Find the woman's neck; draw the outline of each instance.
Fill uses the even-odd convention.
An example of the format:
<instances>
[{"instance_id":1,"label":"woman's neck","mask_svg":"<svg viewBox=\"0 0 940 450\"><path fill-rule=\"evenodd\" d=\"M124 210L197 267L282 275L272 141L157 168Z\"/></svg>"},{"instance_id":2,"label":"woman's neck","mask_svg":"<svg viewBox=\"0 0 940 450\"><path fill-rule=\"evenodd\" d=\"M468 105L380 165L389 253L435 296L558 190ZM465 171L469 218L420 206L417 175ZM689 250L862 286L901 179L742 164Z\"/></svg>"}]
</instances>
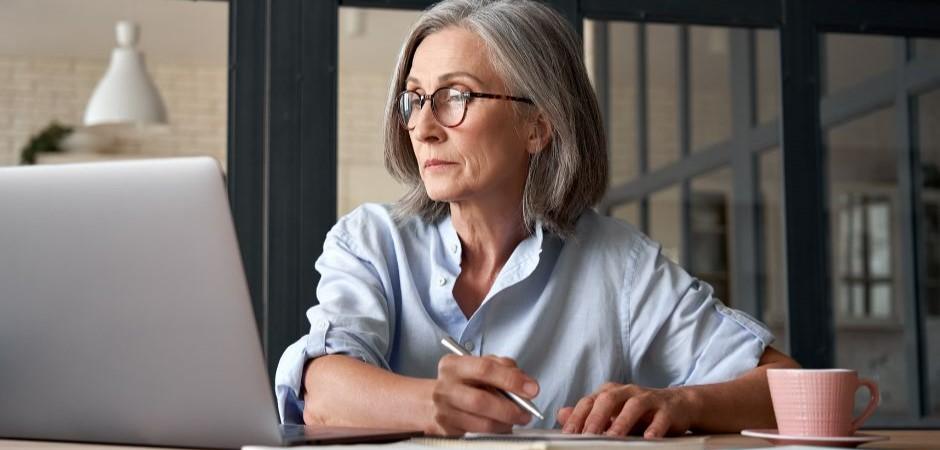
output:
<instances>
[{"instance_id":1,"label":"woman's neck","mask_svg":"<svg viewBox=\"0 0 940 450\"><path fill-rule=\"evenodd\" d=\"M452 223L463 245L462 260L462 269L477 272L491 273L494 278L516 247L528 234L522 218L521 201L514 208L506 205L486 205L479 202L451 202L450 207Z\"/></svg>"}]
</instances>

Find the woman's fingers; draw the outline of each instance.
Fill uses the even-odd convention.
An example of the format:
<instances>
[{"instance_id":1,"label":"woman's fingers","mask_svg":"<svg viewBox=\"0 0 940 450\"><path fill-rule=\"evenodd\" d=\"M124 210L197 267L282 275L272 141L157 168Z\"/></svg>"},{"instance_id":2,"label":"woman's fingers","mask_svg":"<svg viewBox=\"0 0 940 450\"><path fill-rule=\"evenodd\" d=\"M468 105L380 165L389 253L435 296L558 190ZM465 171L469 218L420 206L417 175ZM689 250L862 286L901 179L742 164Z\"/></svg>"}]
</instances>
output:
<instances>
[{"instance_id":1,"label":"woman's fingers","mask_svg":"<svg viewBox=\"0 0 940 450\"><path fill-rule=\"evenodd\" d=\"M622 436L635 431L644 430L644 438L656 438L686 431L690 425L687 404L676 390L643 388L635 385L618 385L607 383L593 394L583 398L573 407L560 408L557 413L558 420L565 433L601 433L606 431L607 435Z\"/></svg>"},{"instance_id":2,"label":"woman's fingers","mask_svg":"<svg viewBox=\"0 0 940 450\"><path fill-rule=\"evenodd\" d=\"M634 427L650 410L652 405L640 397L632 397L625 402L620 412L613 421L606 434L620 436L628 434Z\"/></svg>"},{"instance_id":3,"label":"woman's fingers","mask_svg":"<svg viewBox=\"0 0 940 450\"><path fill-rule=\"evenodd\" d=\"M567 419L562 432L569 433L581 433L584 422L592 409L595 399L593 395L584 397L578 401L570 415Z\"/></svg>"},{"instance_id":4,"label":"woman's fingers","mask_svg":"<svg viewBox=\"0 0 940 450\"><path fill-rule=\"evenodd\" d=\"M574 409L573 407L563 407L558 410L556 414L556 418L559 424L563 428Z\"/></svg>"},{"instance_id":5,"label":"woman's fingers","mask_svg":"<svg viewBox=\"0 0 940 450\"><path fill-rule=\"evenodd\" d=\"M593 406L584 423L583 429L583 433L592 434L596 434L605 431L610 423L612 417L617 416L626 399L627 394L624 389L610 389L599 393L595 398Z\"/></svg>"},{"instance_id":6,"label":"woman's fingers","mask_svg":"<svg viewBox=\"0 0 940 450\"><path fill-rule=\"evenodd\" d=\"M665 436L672 426L670 415L665 410L661 409L655 413L651 422L644 432L644 438L646 439L659 438Z\"/></svg>"},{"instance_id":7,"label":"woman's fingers","mask_svg":"<svg viewBox=\"0 0 940 450\"><path fill-rule=\"evenodd\" d=\"M449 405L455 409L467 412L507 424L518 424L523 425L531 421L531 416L505 397L491 391L461 384L450 384L442 386L442 392L435 392L437 402Z\"/></svg>"},{"instance_id":8,"label":"woman's fingers","mask_svg":"<svg viewBox=\"0 0 940 450\"><path fill-rule=\"evenodd\" d=\"M531 421L531 415L516 405L496 389L501 389L514 392L526 397L531 397L538 392L538 385L520 370L511 359L492 356L481 357L448 355L441 359L438 368L438 379L433 390L433 401L436 409L434 421L443 432L454 435L455 430L487 432L509 431L514 424L524 425Z\"/></svg>"},{"instance_id":9,"label":"woman's fingers","mask_svg":"<svg viewBox=\"0 0 940 450\"><path fill-rule=\"evenodd\" d=\"M459 436L468 431L475 432L500 433L506 433L512 431L512 425L474 414L466 411L456 410L448 410L446 411L438 411L434 418L437 425L438 430L432 430L432 434L437 434L449 436Z\"/></svg>"},{"instance_id":10,"label":"woman's fingers","mask_svg":"<svg viewBox=\"0 0 940 450\"><path fill-rule=\"evenodd\" d=\"M508 366L501 362L495 357L481 357L448 355L440 359L439 368L439 377L446 377L458 379L465 383L501 389L512 392L527 398L533 398L539 393L539 387L537 381L527 375L520 369L514 366Z\"/></svg>"},{"instance_id":11,"label":"woman's fingers","mask_svg":"<svg viewBox=\"0 0 940 450\"><path fill-rule=\"evenodd\" d=\"M515 360L511 358L498 356L494 355L486 355L482 358L491 359L501 365L508 367L513 368L518 367Z\"/></svg>"},{"instance_id":12,"label":"woman's fingers","mask_svg":"<svg viewBox=\"0 0 940 450\"><path fill-rule=\"evenodd\" d=\"M637 393L637 387L632 385L625 385L608 382L602 385L595 393L580 400L566 418L563 424L563 431L570 433L601 433L608 429L612 419L619 415L625 402Z\"/></svg>"}]
</instances>

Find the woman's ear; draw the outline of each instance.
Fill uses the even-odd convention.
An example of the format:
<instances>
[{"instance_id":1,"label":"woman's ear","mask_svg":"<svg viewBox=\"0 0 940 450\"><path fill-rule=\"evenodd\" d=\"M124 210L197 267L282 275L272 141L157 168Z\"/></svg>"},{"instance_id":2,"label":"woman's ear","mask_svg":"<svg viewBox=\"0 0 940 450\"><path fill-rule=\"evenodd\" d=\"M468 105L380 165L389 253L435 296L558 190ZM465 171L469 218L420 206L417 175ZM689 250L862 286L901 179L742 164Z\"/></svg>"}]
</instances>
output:
<instances>
[{"instance_id":1,"label":"woman's ear","mask_svg":"<svg viewBox=\"0 0 940 450\"><path fill-rule=\"evenodd\" d=\"M551 141L553 133L553 127L540 111L535 116L530 124L527 147L528 153L533 155L543 150Z\"/></svg>"}]
</instances>

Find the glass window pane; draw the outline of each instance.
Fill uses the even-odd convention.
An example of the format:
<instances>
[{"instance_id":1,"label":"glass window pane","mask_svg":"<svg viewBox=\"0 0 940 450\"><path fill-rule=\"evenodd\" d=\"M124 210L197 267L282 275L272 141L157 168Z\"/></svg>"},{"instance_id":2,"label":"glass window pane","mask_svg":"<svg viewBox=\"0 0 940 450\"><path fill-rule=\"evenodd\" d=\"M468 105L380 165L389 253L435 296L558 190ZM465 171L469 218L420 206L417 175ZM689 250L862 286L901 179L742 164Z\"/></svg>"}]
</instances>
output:
<instances>
[{"instance_id":1,"label":"glass window pane","mask_svg":"<svg viewBox=\"0 0 940 450\"><path fill-rule=\"evenodd\" d=\"M870 228L864 224L863 220L866 210L864 197L852 195L842 195L839 200L844 200L845 208L843 218L847 223L846 229L848 230L846 241L848 242L848 261L846 274L855 277L860 277L864 276L864 270L867 265L863 253L868 243L865 234Z\"/></svg>"},{"instance_id":2,"label":"glass window pane","mask_svg":"<svg viewBox=\"0 0 940 450\"><path fill-rule=\"evenodd\" d=\"M611 185L616 185L626 182L638 174L638 161L636 127L637 121L636 111L637 105L636 94L637 82L636 39L637 27L634 23L618 22L608 22L608 40L609 94L609 141Z\"/></svg>"},{"instance_id":3,"label":"glass window pane","mask_svg":"<svg viewBox=\"0 0 940 450\"><path fill-rule=\"evenodd\" d=\"M17 165L26 157L27 162L45 164L86 161L202 155L213 156L225 167L227 151L228 3L176 1L148 2L129 2L118 0L101 0L90 2L69 2L58 0L35 0L27 2L5 2L0 23L0 165ZM157 88L166 110L168 123L164 125L112 125L90 129L82 128L85 111L93 91L109 66L111 51L117 46L115 27L119 20L130 20L138 25L138 49L144 56L147 72ZM31 145L32 139L44 133L52 139L47 146ZM55 123L64 128L60 132L53 132Z\"/></svg>"},{"instance_id":4,"label":"glass window pane","mask_svg":"<svg viewBox=\"0 0 940 450\"><path fill-rule=\"evenodd\" d=\"M649 166L651 170L670 164L679 158L677 113L678 101L678 63L678 25L647 25L647 50L648 64L647 71L648 93Z\"/></svg>"},{"instance_id":5,"label":"glass window pane","mask_svg":"<svg viewBox=\"0 0 940 450\"><path fill-rule=\"evenodd\" d=\"M872 277L890 277L892 264L891 257L891 243L890 239L891 223L891 213L890 202L884 201L869 203L866 209L868 226L869 255L868 260Z\"/></svg>"},{"instance_id":6,"label":"glass window pane","mask_svg":"<svg viewBox=\"0 0 940 450\"><path fill-rule=\"evenodd\" d=\"M780 70L779 35L776 30L757 30L755 34L756 46L756 72L757 118L759 124L769 122L779 117Z\"/></svg>"},{"instance_id":7,"label":"glass window pane","mask_svg":"<svg viewBox=\"0 0 940 450\"><path fill-rule=\"evenodd\" d=\"M940 416L940 299L940 237L940 90L935 90L915 98L918 143L922 167L921 206L922 227L917 247L923 254L919 256L925 267L922 271L923 276L920 293L925 314L923 325L925 330L927 347L925 351L930 377L927 381L929 385L928 409L934 417Z\"/></svg>"},{"instance_id":8,"label":"glass window pane","mask_svg":"<svg viewBox=\"0 0 940 450\"><path fill-rule=\"evenodd\" d=\"M830 189L832 210L834 285L843 284L849 289L836 291L837 311L847 311L850 318L873 318L873 297L874 283L878 280L891 280L897 276L893 257L895 250L891 206L896 190L897 156L893 149L894 130L893 109L885 109L828 130ZM900 317L895 308L891 308L892 313L881 317Z\"/></svg>"},{"instance_id":9,"label":"glass window pane","mask_svg":"<svg viewBox=\"0 0 940 450\"><path fill-rule=\"evenodd\" d=\"M915 59L935 59L940 58L940 39L914 39L914 51Z\"/></svg>"},{"instance_id":10,"label":"glass window pane","mask_svg":"<svg viewBox=\"0 0 940 450\"><path fill-rule=\"evenodd\" d=\"M865 296L866 294L866 286L857 282L853 282L851 285L851 304L850 313L854 317L861 319L865 318L868 315Z\"/></svg>"},{"instance_id":11,"label":"glass window pane","mask_svg":"<svg viewBox=\"0 0 940 450\"><path fill-rule=\"evenodd\" d=\"M689 201L690 224L689 263L686 269L693 275L714 287L715 296L732 306L731 289L732 267L730 255L730 237L734 235L732 227L731 192L732 177L730 168L723 168L695 178L691 181L691 193Z\"/></svg>"},{"instance_id":12,"label":"glass window pane","mask_svg":"<svg viewBox=\"0 0 940 450\"><path fill-rule=\"evenodd\" d=\"M887 319L891 317L892 311L891 305L892 287L889 283L879 283L872 286L871 299L871 317Z\"/></svg>"},{"instance_id":13,"label":"glass window pane","mask_svg":"<svg viewBox=\"0 0 940 450\"><path fill-rule=\"evenodd\" d=\"M775 346L782 351L788 351L785 261L783 242L784 233L783 218L782 193L783 183L781 150L777 147L760 154L759 164L760 196L760 240L763 269L760 274L760 292L763 309L763 320L770 328L777 339Z\"/></svg>"},{"instance_id":14,"label":"glass window pane","mask_svg":"<svg viewBox=\"0 0 940 450\"><path fill-rule=\"evenodd\" d=\"M337 144L337 215L343 215L365 202L394 202L404 194L405 188L390 176L384 168L382 125L385 103L387 99L389 79L402 43L412 23L416 20L421 12L341 7L339 13L339 48Z\"/></svg>"},{"instance_id":15,"label":"glass window pane","mask_svg":"<svg viewBox=\"0 0 940 450\"><path fill-rule=\"evenodd\" d=\"M681 263L681 237L680 190L678 186L660 191L651 196L649 202L649 227L648 234L662 245L662 253L676 263Z\"/></svg>"},{"instance_id":16,"label":"glass window pane","mask_svg":"<svg viewBox=\"0 0 940 450\"><path fill-rule=\"evenodd\" d=\"M895 54L897 38L882 36L842 34L826 34L824 40L824 62L823 67L825 75L824 94L833 93L855 85L869 78L885 72L895 65Z\"/></svg>"},{"instance_id":17,"label":"glass window pane","mask_svg":"<svg viewBox=\"0 0 940 450\"><path fill-rule=\"evenodd\" d=\"M639 229L639 205L635 202L629 202L631 203L626 203L616 206L611 209L611 216L629 223Z\"/></svg>"},{"instance_id":18,"label":"glass window pane","mask_svg":"<svg viewBox=\"0 0 940 450\"><path fill-rule=\"evenodd\" d=\"M909 404L904 328L902 324L903 299L896 296L895 287L900 285L896 255L899 235L892 211L898 197L897 190L898 150L896 146L895 109L891 107L875 111L824 131L828 154L828 168L832 254L832 279L836 315L836 366L858 369L861 376L877 379L882 390L882 402L875 416L882 418L903 418L908 416Z\"/></svg>"},{"instance_id":19,"label":"glass window pane","mask_svg":"<svg viewBox=\"0 0 940 450\"><path fill-rule=\"evenodd\" d=\"M728 28L697 26L691 26L689 30L690 50L691 142L692 151L701 150L711 145L722 142L730 138L732 125L730 74L730 34Z\"/></svg>"}]
</instances>

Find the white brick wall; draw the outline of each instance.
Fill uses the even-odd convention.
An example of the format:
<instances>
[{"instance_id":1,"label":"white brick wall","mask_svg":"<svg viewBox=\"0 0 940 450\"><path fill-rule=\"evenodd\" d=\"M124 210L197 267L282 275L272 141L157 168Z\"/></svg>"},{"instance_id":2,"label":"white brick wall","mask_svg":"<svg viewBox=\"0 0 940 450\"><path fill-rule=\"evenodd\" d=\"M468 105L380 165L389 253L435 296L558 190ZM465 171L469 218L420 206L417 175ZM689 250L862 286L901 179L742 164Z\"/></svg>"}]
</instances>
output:
<instances>
[{"instance_id":1,"label":"white brick wall","mask_svg":"<svg viewBox=\"0 0 940 450\"><path fill-rule=\"evenodd\" d=\"M37 58L0 56L0 165L18 165L21 150L28 140L54 120L64 125L76 125L80 123L92 92L107 67L107 60L84 60L64 58ZM134 157L155 156L211 155L225 164L226 156L227 95L226 67L181 65L153 65L149 69L168 109L170 129L157 134L120 139L118 145L121 154ZM339 78L338 183L338 214L343 215L364 202L391 202L399 198L405 190L385 172L383 160L382 115L386 97L387 74L364 73L355 71L343 71Z\"/></svg>"},{"instance_id":2,"label":"white brick wall","mask_svg":"<svg viewBox=\"0 0 940 450\"><path fill-rule=\"evenodd\" d=\"M79 125L91 93L107 67L107 60L84 60L69 58L40 58L0 56L0 165L18 164L20 151L30 138L54 120L64 125ZM170 123L167 131L159 134L119 140L119 152L131 155L163 156L208 155L217 158L224 164L226 155L227 75L225 66L168 65L151 65L150 71L167 107Z\"/></svg>"},{"instance_id":3,"label":"white brick wall","mask_svg":"<svg viewBox=\"0 0 940 450\"><path fill-rule=\"evenodd\" d=\"M337 213L340 217L365 202L395 202L404 192L404 187L395 181L386 171L384 165L384 150L382 125L388 85L388 74L349 70L339 72L338 119L338 165L337 182L338 186Z\"/></svg>"}]
</instances>

